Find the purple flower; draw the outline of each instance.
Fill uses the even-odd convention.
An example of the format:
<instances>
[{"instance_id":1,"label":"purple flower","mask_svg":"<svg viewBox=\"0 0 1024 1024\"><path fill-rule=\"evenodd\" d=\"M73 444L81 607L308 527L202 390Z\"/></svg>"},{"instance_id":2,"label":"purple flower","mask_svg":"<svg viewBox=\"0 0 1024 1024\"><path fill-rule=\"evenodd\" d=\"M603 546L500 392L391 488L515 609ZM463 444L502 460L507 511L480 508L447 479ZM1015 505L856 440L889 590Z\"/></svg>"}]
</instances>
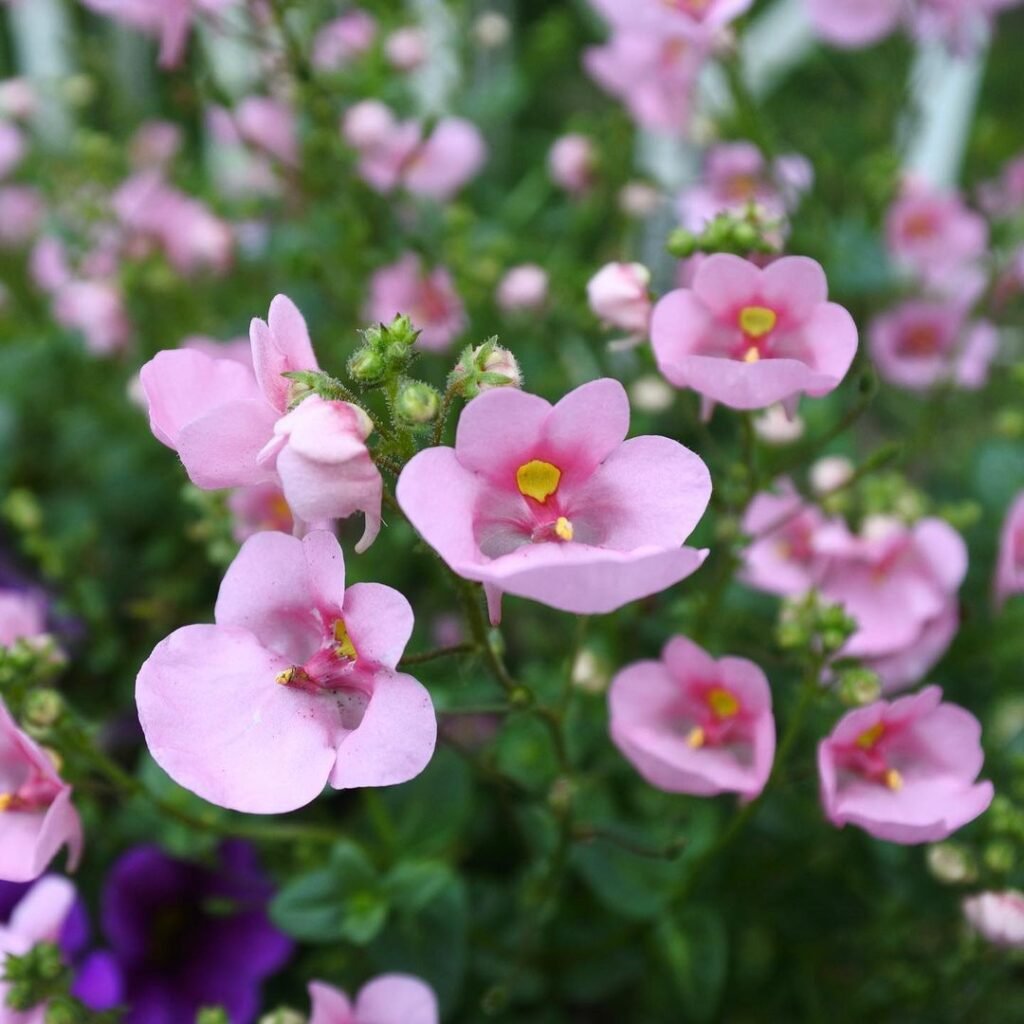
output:
<instances>
[{"instance_id":1,"label":"purple flower","mask_svg":"<svg viewBox=\"0 0 1024 1024\"><path fill-rule=\"evenodd\" d=\"M222 1005L233 1024L247 1024L259 1011L262 981L285 964L292 951L291 941L271 924L265 910L273 889L258 863L253 847L233 839L220 846L218 864L212 866L176 859L151 844L136 847L124 854L112 868L104 889L101 924L123 984L126 1024L193 1024L198 1009L205 1006ZM80 984L79 993L84 1002L92 1002Z\"/></svg>"}]
</instances>

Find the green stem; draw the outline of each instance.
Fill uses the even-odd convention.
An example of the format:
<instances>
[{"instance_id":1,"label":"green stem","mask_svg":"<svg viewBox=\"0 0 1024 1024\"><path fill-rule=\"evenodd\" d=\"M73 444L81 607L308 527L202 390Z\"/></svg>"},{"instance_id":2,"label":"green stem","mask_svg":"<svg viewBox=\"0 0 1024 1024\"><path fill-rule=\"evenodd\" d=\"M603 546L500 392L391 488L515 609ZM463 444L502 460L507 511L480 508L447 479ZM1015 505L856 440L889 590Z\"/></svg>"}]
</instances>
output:
<instances>
[{"instance_id":1,"label":"green stem","mask_svg":"<svg viewBox=\"0 0 1024 1024\"><path fill-rule=\"evenodd\" d=\"M428 662L447 657L455 657L467 654L475 654L480 653L480 649L476 643L463 643L407 656L401 659L398 667L403 668Z\"/></svg>"}]
</instances>

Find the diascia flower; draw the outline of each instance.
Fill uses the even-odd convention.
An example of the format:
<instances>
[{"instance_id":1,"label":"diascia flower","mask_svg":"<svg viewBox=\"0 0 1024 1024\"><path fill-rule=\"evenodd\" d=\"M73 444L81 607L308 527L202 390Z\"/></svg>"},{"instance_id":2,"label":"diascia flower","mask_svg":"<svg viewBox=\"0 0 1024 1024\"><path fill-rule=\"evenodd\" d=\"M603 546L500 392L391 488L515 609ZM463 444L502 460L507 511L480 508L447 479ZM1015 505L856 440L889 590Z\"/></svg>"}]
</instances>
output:
<instances>
[{"instance_id":1,"label":"diascia flower","mask_svg":"<svg viewBox=\"0 0 1024 1024\"><path fill-rule=\"evenodd\" d=\"M4 704L0 700L0 880L18 882L30 881L40 876L62 847L68 846L70 867L75 868L80 857L83 841L81 821L72 803L72 789L60 777L51 757L19 728Z\"/></svg>"},{"instance_id":2,"label":"diascia flower","mask_svg":"<svg viewBox=\"0 0 1024 1024\"><path fill-rule=\"evenodd\" d=\"M701 565L708 552L682 546L704 512L711 494L710 476L701 458L671 439L649 435L624 441L629 425L629 403L620 383L604 378L578 387L553 406L538 396L509 388L490 391L468 403L459 421L455 448L435 447L417 454L404 468L397 486L397 499L413 525L457 574L484 583L493 622L499 620L501 594L507 592L578 614L610 612L635 599L661 591L688 576Z\"/></svg>"},{"instance_id":3,"label":"diascia flower","mask_svg":"<svg viewBox=\"0 0 1024 1024\"><path fill-rule=\"evenodd\" d=\"M991 782L975 782L983 764L979 723L966 709L942 701L942 690L932 685L917 694L890 702L883 700L847 713L818 748L821 795L827 817L835 826L854 825L876 837L896 843L911 844L942 840L984 812L994 797Z\"/></svg>"},{"instance_id":4,"label":"diascia flower","mask_svg":"<svg viewBox=\"0 0 1024 1024\"><path fill-rule=\"evenodd\" d=\"M354 1000L350 1000L345 992L324 982L314 981L308 986L312 1007L309 1024L439 1024L439 1011L437 999L431 987L416 977L400 974L386 974L373 979L361 988Z\"/></svg>"},{"instance_id":5,"label":"diascia flower","mask_svg":"<svg viewBox=\"0 0 1024 1024\"><path fill-rule=\"evenodd\" d=\"M140 721L152 756L174 780L210 802L248 813L282 813L310 803L328 783L336 789L397 784L416 776L430 760L436 739L436 720L429 694L414 678L395 670L413 627L412 609L397 590L369 582L346 588L343 554L334 535L316 530L301 540L278 533L257 534L246 542L225 575L215 607L215 625L186 625L161 642L139 671L136 690Z\"/></svg>"},{"instance_id":6,"label":"diascia flower","mask_svg":"<svg viewBox=\"0 0 1024 1024\"><path fill-rule=\"evenodd\" d=\"M1011 596L1024 592L1024 492L1018 494L1006 515L1000 537L994 589L997 608L1001 608Z\"/></svg>"},{"instance_id":7,"label":"diascia flower","mask_svg":"<svg viewBox=\"0 0 1024 1024\"><path fill-rule=\"evenodd\" d=\"M679 635L668 642L659 661L641 661L626 667L613 680L609 694L611 737L618 748L648 782L665 791L707 796L733 791L750 800L762 791L771 773L776 741L770 686L761 668L747 659L728 657L716 660L691 640Z\"/></svg>"},{"instance_id":8,"label":"diascia flower","mask_svg":"<svg viewBox=\"0 0 1024 1024\"><path fill-rule=\"evenodd\" d=\"M963 912L969 924L982 937L995 945L1007 948L1024 948L1024 895L1015 889L999 892L984 892L963 900Z\"/></svg>"},{"instance_id":9,"label":"diascia flower","mask_svg":"<svg viewBox=\"0 0 1024 1024\"><path fill-rule=\"evenodd\" d=\"M691 388L703 396L704 412L708 416L716 401L739 410L759 409L782 401L792 413L801 393L819 397L832 391L844 378L857 351L857 329L847 310L827 300L827 282L821 266L807 257L784 257L763 268L731 254L715 254L703 261L696 271L691 287L671 291L655 305L651 323L652 346L660 370L676 387Z\"/></svg>"}]
</instances>

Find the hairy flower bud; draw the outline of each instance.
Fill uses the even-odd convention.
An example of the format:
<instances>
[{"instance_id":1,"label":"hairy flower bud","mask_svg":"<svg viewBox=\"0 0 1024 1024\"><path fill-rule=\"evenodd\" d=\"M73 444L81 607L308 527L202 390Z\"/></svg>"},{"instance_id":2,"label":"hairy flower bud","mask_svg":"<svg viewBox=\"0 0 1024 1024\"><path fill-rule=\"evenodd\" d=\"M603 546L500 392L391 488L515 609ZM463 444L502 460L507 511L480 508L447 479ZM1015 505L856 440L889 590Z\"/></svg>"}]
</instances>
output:
<instances>
[{"instance_id":1,"label":"hairy flower bud","mask_svg":"<svg viewBox=\"0 0 1024 1024\"><path fill-rule=\"evenodd\" d=\"M413 426L425 426L436 420L441 406L441 396L434 387L422 381L410 381L401 386L395 402L395 415L400 421Z\"/></svg>"},{"instance_id":2,"label":"hairy flower bud","mask_svg":"<svg viewBox=\"0 0 1024 1024\"><path fill-rule=\"evenodd\" d=\"M510 351L499 346L495 337L479 346L467 346L449 377L449 388L458 388L466 399L471 399L483 392L501 387L519 387L522 383L522 375L516 358Z\"/></svg>"}]
</instances>

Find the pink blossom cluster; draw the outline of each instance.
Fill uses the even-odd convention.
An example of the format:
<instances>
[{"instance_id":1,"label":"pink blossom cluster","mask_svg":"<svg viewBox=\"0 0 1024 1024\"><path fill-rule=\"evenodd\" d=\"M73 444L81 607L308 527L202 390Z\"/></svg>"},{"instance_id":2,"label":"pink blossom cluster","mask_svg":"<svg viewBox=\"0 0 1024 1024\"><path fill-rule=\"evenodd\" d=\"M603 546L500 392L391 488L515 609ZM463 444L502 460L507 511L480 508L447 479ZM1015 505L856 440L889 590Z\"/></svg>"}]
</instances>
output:
<instances>
[{"instance_id":1,"label":"pink blossom cluster","mask_svg":"<svg viewBox=\"0 0 1024 1024\"><path fill-rule=\"evenodd\" d=\"M1019 5L1020 0L805 0L813 27L823 39L838 46L854 48L871 45L901 28L920 39L939 38L951 49L958 53L969 52L981 44L1000 12Z\"/></svg>"},{"instance_id":2,"label":"pink blossom cluster","mask_svg":"<svg viewBox=\"0 0 1024 1024\"><path fill-rule=\"evenodd\" d=\"M984 290L988 274L983 264L988 252L988 227L983 217L969 208L958 193L939 190L919 182L908 182L887 213L885 229L887 249L892 262L919 294L910 296L874 318L869 327L869 353L883 378L899 388L922 391L946 382L965 389L979 389L987 381L990 365L999 350L997 328L986 320L974 318L972 310Z\"/></svg>"},{"instance_id":3,"label":"pink blossom cluster","mask_svg":"<svg viewBox=\"0 0 1024 1024\"><path fill-rule=\"evenodd\" d=\"M416 119L399 120L390 108L379 100L365 100L351 106L343 116L341 126L343 137L358 152L358 174L374 190L383 194L403 190L414 196L441 202L450 200L477 175L487 158L487 147L480 132L472 122L459 117L444 117L428 133L424 124Z\"/></svg>"},{"instance_id":4,"label":"pink blossom cluster","mask_svg":"<svg viewBox=\"0 0 1024 1024\"><path fill-rule=\"evenodd\" d=\"M749 9L751 0L592 0L591 4L610 26L611 34L606 44L588 49L584 55L584 66L592 78L604 89L622 102L634 120L641 126L659 131L677 133L685 130L690 121L697 76L714 49L724 27Z\"/></svg>"},{"instance_id":5,"label":"pink blossom cluster","mask_svg":"<svg viewBox=\"0 0 1024 1024\"><path fill-rule=\"evenodd\" d=\"M776 491L759 494L746 510L742 529L752 539L745 552L742 577L749 586L782 596L800 597L814 588L826 602L842 606L858 626L839 655L860 659L878 674L885 692L900 691L920 681L944 653L955 636L959 622L957 593L967 572L967 549L961 536L943 520L927 517L910 526L893 517L869 516L856 534L841 519L827 518L817 507L806 503L784 482Z\"/></svg>"},{"instance_id":6,"label":"pink blossom cluster","mask_svg":"<svg viewBox=\"0 0 1024 1024\"><path fill-rule=\"evenodd\" d=\"M613 742L646 780L664 791L704 796L735 792L746 802L760 795L772 772L776 741L771 688L763 671L748 659L729 657L716 660L689 639L677 635L665 647L660 660L634 662L616 674L609 692L610 731ZM941 701L941 690L930 686L918 694L891 702L883 700L847 713L817 748L821 798L827 819L839 828L850 823L881 839L907 844L942 840L983 812L992 800L992 783L976 781L982 765L979 724L965 709Z\"/></svg>"}]
</instances>

